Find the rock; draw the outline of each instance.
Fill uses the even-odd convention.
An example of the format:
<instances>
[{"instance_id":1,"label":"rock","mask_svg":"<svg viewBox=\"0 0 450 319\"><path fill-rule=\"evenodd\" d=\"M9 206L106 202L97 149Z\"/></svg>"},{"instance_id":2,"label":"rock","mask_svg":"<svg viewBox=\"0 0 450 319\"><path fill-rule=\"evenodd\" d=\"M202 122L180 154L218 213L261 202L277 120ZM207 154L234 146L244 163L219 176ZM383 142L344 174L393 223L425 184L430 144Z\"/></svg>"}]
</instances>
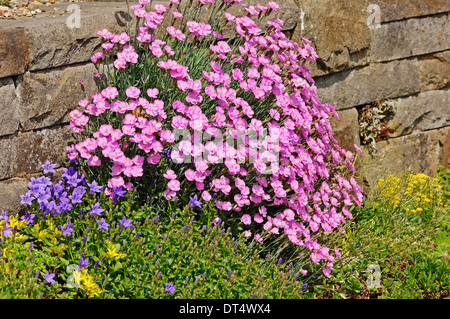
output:
<instances>
[{"instance_id":1,"label":"rock","mask_svg":"<svg viewBox=\"0 0 450 319\"><path fill-rule=\"evenodd\" d=\"M387 22L396 20L400 20L409 18L423 16L427 16L439 13L448 12L450 11L450 2L447 0L371 0L370 2L374 4L379 5L381 14L381 22Z\"/></svg>"},{"instance_id":2,"label":"rock","mask_svg":"<svg viewBox=\"0 0 450 319\"><path fill-rule=\"evenodd\" d=\"M128 16L126 3L117 4L112 10L110 4L106 3L77 3L80 7L80 19L79 28L77 27L76 20L75 11L70 12L66 12L64 8L60 15L53 16L49 16L26 20L23 24L24 31L28 44L29 50L29 57L28 70L33 71L40 70L89 61L94 52L101 49L101 39L96 32L105 28L116 33L120 33L126 30L126 22L129 21L133 25L131 16Z\"/></svg>"},{"instance_id":3,"label":"rock","mask_svg":"<svg viewBox=\"0 0 450 319\"><path fill-rule=\"evenodd\" d=\"M20 202L21 200L20 195L25 194L28 190L27 184L29 180L25 178L16 178L3 181L0 182L0 210L6 210L11 215L19 212L21 208Z\"/></svg>"},{"instance_id":4,"label":"rock","mask_svg":"<svg viewBox=\"0 0 450 319\"><path fill-rule=\"evenodd\" d=\"M0 136L8 135L14 133L18 130L19 124L19 117L18 106L16 100L15 88L13 80L10 78L0 79L0 115L1 113L0 122Z\"/></svg>"},{"instance_id":5,"label":"rock","mask_svg":"<svg viewBox=\"0 0 450 319\"><path fill-rule=\"evenodd\" d=\"M23 29L4 29L0 28L0 78L7 77L23 73L27 67L28 59L28 45Z\"/></svg>"},{"instance_id":6,"label":"rock","mask_svg":"<svg viewBox=\"0 0 450 319\"><path fill-rule=\"evenodd\" d=\"M292 40L300 42L302 36L312 41L320 58L316 61L306 65L311 71L313 76L317 76L334 72L340 71L359 66L367 65L369 62L370 32L366 24L367 14L365 11L368 5L366 0L296 0L300 10L297 25L293 33Z\"/></svg>"},{"instance_id":7,"label":"rock","mask_svg":"<svg viewBox=\"0 0 450 319\"><path fill-rule=\"evenodd\" d=\"M78 106L78 101L85 97L78 82L82 80L88 97L95 91L96 87L93 74L97 71L92 63L88 63L83 65L71 66L36 72L27 72L19 78L17 88L18 103L20 114L20 121L24 131L41 128L63 123L69 123L68 113Z\"/></svg>"},{"instance_id":8,"label":"rock","mask_svg":"<svg viewBox=\"0 0 450 319\"><path fill-rule=\"evenodd\" d=\"M392 119L388 120L388 127L394 131L388 135L391 137L396 137L409 134L415 131L425 131L442 128L446 126L450 126L450 114L449 110L450 102L450 89L443 89L443 90L423 92L409 97L395 100L396 111Z\"/></svg>"},{"instance_id":9,"label":"rock","mask_svg":"<svg viewBox=\"0 0 450 319\"><path fill-rule=\"evenodd\" d=\"M15 177L26 177L30 174L41 172L41 165L47 160L60 164L64 163L66 159L66 147L74 141L71 130L67 124L63 126L57 126L31 132L19 133L4 139L0 139L0 154L3 154L0 158L0 180Z\"/></svg>"},{"instance_id":10,"label":"rock","mask_svg":"<svg viewBox=\"0 0 450 319\"><path fill-rule=\"evenodd\" d=\"M41 7L42 5L43 7L43 4L39 2L35 1L34 1L29 4L28 5L28 9L32 11L33 11Z\"/></svg>"},{"instance_id":11,"label":"rock","mask_svg":"<svg viewBox=\"0 0 450 319\"><path fill-rule=\"evenodd\" d=\"M340 72L315 78L317 89L317 94L322 103L327 103L336 106L337 109L344 109L356 106L363 105L379 100L388 99L411 95L420 91L420 80L417 60L404 59L387 63L374 63L369 66Z\"/></svg>"},{"instance_id":12,"label":"rock","mask_svg":"<svg viewBox=\"0 0 450 319\"><path fill-rule=\"evenodd\" d=\"M362 155L364 164L373 168L365 170L363 165L360 170L364 172L364 179L372 189L382 174L391 174L402 173L405 169L409 168L412 173L423 173L431 176L435 174L440 164L449 167L450 149L450 127L446 127L439 130L413 133L409 135L393 138L383 141L377 143L377 153L371 157L367 150ZM368 149L364 145L362 149Z\"/></svg>"},{"instance_id":13,"label":"rock","mask_svg":"<svg viewBox=\"0 0 450 319\"><path fill-rule=\"evenodd\" d=\"M432 90L436 90L450 86L450 51L446 51L419 57L419 68L421 83L421 90L424 91Z\"/></svg>"},{"instance_id":14,"label":"rock","mask_svg":"<svg viewBox=\"0 0 450 319\"><path fill-rule=\"evenodd\" d=\"M370 45L371 51L371 62L377 62L388 61L431 53L450 49L450 24L449 13L429 17L415 18L383 24L378 28L371 28L371 41Z\"/></svg>"},{"instance_id":15,"label":"rock","mask_svg":"<svg viewBox=\"0 0 450 319\"><path fill-rule=\"evenodd\" d=\"M358 146L360 145L360 138L358 116L358 111L354 108L338 111L339 120L333 117L330 120L334 135L334 137L338 142L339 146L345 149L353 152L355 151L354 144Z\"/></svg>"}]
</instances>

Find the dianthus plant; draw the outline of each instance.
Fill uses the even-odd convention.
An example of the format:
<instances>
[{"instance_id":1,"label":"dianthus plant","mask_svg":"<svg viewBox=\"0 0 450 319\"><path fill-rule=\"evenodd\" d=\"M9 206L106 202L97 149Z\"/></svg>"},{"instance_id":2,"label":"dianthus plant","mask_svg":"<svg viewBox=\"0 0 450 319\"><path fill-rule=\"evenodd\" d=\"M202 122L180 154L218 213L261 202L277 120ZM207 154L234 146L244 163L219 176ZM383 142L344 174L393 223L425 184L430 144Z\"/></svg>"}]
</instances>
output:
<instances>
[{"instance_id":1,"label":"dianthus plant","mask_svg":"<svg viewBox=\"0 0 450 319\"><path fill-rule=\"evenodd\" d=\"M68 158L83 162L97 180L107 179L108 190L119 187L134 188L152 196L159 194L169 201L176 201L177 205L190 205L193 212L201 210L202 205L214 205L223 219L240 221L246 235L257 241L263 241L263 234L284 238L288 243L305 248L314 263L324 265L323 270L328 277L339 249L330 249L318 241L318 233L330 233L351 217L350 207L362 204L362 192L354 178L354 154L340 147L334 138L329 118L337 115L334 107L319 101L313 79L303 63L318 58L310 41L303 38L300 44L292 41L283 33L283 21L276 17L279 5L271 0L264 5L241 4L241 0L187 0L181 3L171 0L169 5L153 4L148 0L141 0L130 8L135 16L135 29L117 35L105 29L97 33L103 40L102 49L91 57L98 71L95 75L103 81L98 93L79 101L79 107L70 113L72 129L82 137L79 142L68 147Z\"/></svg>"}]
</instances>

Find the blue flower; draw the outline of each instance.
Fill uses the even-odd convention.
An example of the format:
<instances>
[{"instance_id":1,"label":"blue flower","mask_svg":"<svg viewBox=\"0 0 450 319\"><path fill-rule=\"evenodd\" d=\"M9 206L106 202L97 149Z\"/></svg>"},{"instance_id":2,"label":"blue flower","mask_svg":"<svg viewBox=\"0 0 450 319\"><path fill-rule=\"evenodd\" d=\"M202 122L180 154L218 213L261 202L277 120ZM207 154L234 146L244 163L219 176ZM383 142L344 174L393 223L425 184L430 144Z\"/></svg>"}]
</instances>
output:
<instances>
[{"instance_id":1,"label":"blue flower","mask_svg":"<svg viewBox=\"0 0 450 319\"><path fill-rule=\"evenodd\" d=\"M62 235L65 236L71 236L71 234L73 231L73 224L69 223L67 223L62 229Z\"/></svg>"},{"instance_id":2,"label":"blue flower","mask_svg":"<svg viewBox=\"0 0 450 319\"><path fill-rule=\"evenodd\" d=\"M44 163L46 164L41 165L41 169L42 167L43 169L44 174L51 173L55 173L55 172L54 168L58 165L56 164L51 164L48 160Z\"/></svg>"},{"instance_id":3,"label":"blue flower","mask_svg":"<svg viewBox=\"0 0 450 319\"><path fill-rule=\"evenodd\" d=\"M172 283L165 283L164 285L166 286L165 291L167 293L168 293L175 294L173 293L177 290L176 289L173 285Z\"/></svg>"},{"instance_id":4,"label":"blue flower","mask_svg":"<svg viewBox=\"0 0 450 319\"><path fill-rule=\"evenodd\" d=\"M55 274L53 273L49 273L47 270L46 273L44 275L44 282L47 283L55 283L55 280L53 279L55 276Z\"/></svg>"},{"instance_id":5,"label":"blue flower","mask_svg":"<svg viewBox=\"0 0 450 319\"><path fill-rule=\"evenodd\" d=\"M26 225L30 224L31 223L35 224L33 220L36 215L35 214L31 214L27 211L25 216L23 216L19 219L24 220L26 221Z\"/></svg>"},{"instance_id":6,"label":"blue flower","mask_svg":"<svg viewBox=\"0 0 450 319\"><path fill-rule=\"evenodd\" d=\"M201 209L202 205L202 202L198 201L198 196L196 195L193 196L195 197L190 197L190 201L189 203L192 208L196 207L200 207Z\"/></svg>"},{"instance_id":7,"label":"blue flower","mask_svg":"<svg viewBox=\"0 0 450 319\"><path fill-rule=\"evenodd\" d=\"M102 191L102 186L99 186L95 180L91 183L87 183L88 187L89 185L90 190L90 194L92 194L97 193Z\"/></svg>"},{"instance_id":8,"label":"blue flower","mask_svg":"<svg viewBox=\"0 0 450 319\"><path fill-rule=\"evenodd\" d=\"M80 268L84 268L88 266L90 264L89 262L89 258L83 259L84 255L84 253L83 253L80 258Z\"/></svg>"},{"instance_id":9,"label":"blue flower","mask_svg":"<svg viewBox=\"0 0 450 319\"><path fill-rule=\"evenodd\" d=\"M101 206L100 208L100 203L97 202L97 203L91 206L91 209L89 213L90 215L94 215L101 216L101 214L104 210Z\"/></svg>"},{"instance_id":10,"label":"blue flower","mask_svg":"<svg viewBox=\"0 0 450 319\"><path fill-rule=\"evenodd\" d=\"M2 231L3 235L6 239L6 237L10 237L12 236L11 229L12 231L12 227L7 227L6 224L6 220L5 220Z\"/></svg>"},{"instance_id":11,"label":"blue flower","mask_svg":"<svg viewBox=\"0 0 450 319\"><path fill-rule=\"evenodd\" d=\"M30 195L28 191L26 194L22 195L20 195L21 199L22 199L20 203L22 204L20 205L26 205L31 206L32 204L33 199L34 201L34 197Z\"/></svg>"},{"instance_id":12,"label":"blue flower","mask_svg":"<svg viewBox=\"0 0 450 319\"><path fill-rule=\"evenodd\" d=\"M127 217L123 216L122 220L119 220L121 226L120 227L121 229L129 227L133 226L132 225L131 223L132 221L131 219L127 219L125 218Z\"/></svg>"},{"instance_id":13,"label":"blue flower","mask_svg":"<svg viewBox=\"0 0 450 319\"><path fill-rule=\"evenodd\" d=\"M113 187L113 192L114 194L113 199L113 203L115 203L116 202L118 198L123 197L126 192L127 192L126 190L122 190L122 186L117 187L119 188Z\"/></svg>"},{"instance_id":14,"label":"blue flower","mask_svg":"<svg viewBox=\"0 0 450 319\"><path fill-rule=\"evenodd\" d=\"M101 231L103 230L108 231L110 224L107 223L103 217L101 220L96 220L99 225L99 230Z\"/></svg>"}]
</instances>

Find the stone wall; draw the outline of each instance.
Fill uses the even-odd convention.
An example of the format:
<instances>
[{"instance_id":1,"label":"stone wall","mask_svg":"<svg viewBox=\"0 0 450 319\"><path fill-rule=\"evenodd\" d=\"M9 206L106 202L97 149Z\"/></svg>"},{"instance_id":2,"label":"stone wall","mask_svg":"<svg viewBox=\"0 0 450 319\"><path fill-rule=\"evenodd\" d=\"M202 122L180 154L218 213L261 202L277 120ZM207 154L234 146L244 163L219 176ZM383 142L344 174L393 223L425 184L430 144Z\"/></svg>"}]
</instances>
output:
<instances>
[{"instance_id":1,"label":"stone wall","mask_svg":"<svg viewBox=\"0 0 450 319\"><path fill-rule=\"evenodd\" d=\"M449 21L450 4L444 0L425 1L391 0L279 0L282 9L279 15L285 22L285 30L295 41L304 36L313 42L321 59L308 65L316 81L318 94L322 101L336 106L341 119L333 122L336 136L345 148L353 150L353 144L361 145L358 115L365 106L381 100L394 100L397 111L386 124L390 134L377 143L377 153L372 157L367 150L362 161L374 163L374 159L383 158L376 165L380 171L390 168L396 172L410 165L413 170L432 174L439 164L448 166L450 155L449 69L450 52ZM55 4L53 8L32 18L20 18L0 21L0 208L13 212L19 210L19 195L25 193L29 179L41 172L40 165L47 160L63 164L65 157L65 148L73 139L68 123L68 114L85 95L97 90L92 75L96 71L89 57L101 46L96 31L106 28L115 32L125 31L130 18L125 2L77 3L81 8L80 28L69 28L66 22L72 13L66 11L69 3ZM377 16L371 17L378 7L380 14L379 27L368 27L368 19L378 23ZM365 176L368 184L374 183L375 169L370 169ZM81 89L78 80L83 80L85 94ZM373 13L366 10L375 6Z\"/></svg>"},{"instance_id":2,"label":"stone wall","mask_svg":"<svg viewBox=\"0 0 450 319\"><path fill-rule=\"evenodd\" d=\"M450 150L450 2L445 0L294 0L300 9L296 28L292 33L292 38L297 41L303 37L312 40L320 58L308 66L313 73L320 101L337 106L340 121L333 121L334 132L345 148L352 149L354 143L366 151L360 160L361 168L366 184L370 187L381 174L390 171L394 173L408 168L417 173L434 174L440 164L449 168ZM395 113L386 117L375 150L369 145L361 145L360 112L385 100L392 101L395 106Z\"/></svg>"}]
</instances>

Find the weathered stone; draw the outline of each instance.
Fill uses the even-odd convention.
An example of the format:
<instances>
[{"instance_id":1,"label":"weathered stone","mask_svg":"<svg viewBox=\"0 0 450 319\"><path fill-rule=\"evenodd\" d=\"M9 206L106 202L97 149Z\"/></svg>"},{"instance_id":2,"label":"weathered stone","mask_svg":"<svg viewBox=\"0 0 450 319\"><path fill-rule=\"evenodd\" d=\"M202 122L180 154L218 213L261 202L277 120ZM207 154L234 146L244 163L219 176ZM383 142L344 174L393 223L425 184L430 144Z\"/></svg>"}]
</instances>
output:
<instances>
[{"instance_id":1,"label":"weathered stone","mask_svg":"<svg viewBox=\"0 0 450 319\"><path fill-rule=\"evenodd\" d=\"M32 19L18 18L13 25L11 22L6 22L6 25L22 28L28 44L28 50L23 51L29 54L28 70L32 71L46 69L71 64L89 61L93 53L101 48L101 39L96 32L105 28L115 33L119 33L127 30L126 21L133 21L130 15L128 15L127 3L116 3L114 4L97 2L95 3L77 3L80 9L80 14L79 27L77 26L76 11L66 11L70 4L66 3L58 4L58 14L50 15L49 12L43 13Z\"/></svg>"},{"instance_id":2,"label":"weathered stone","mask_svg":"<svg viewBox=\"0 0 450 319\"><path fill-rule=\"evenodd\" d=\"M66 159L66 149L67 145L73 142L72 132L68 125L35 131L22 133L21 132L8 138L0 139L0 180L15 177L24 177L30 174L36 173L41 171L40 167L47 159L53 163L63 164Z\"/></svg>"},{"instance_id":3,"label":"weathered stone","mask_svg":"<svg viewBox=\"0 0 450 319\"><path fill-rule=\"evenodd\" d=\"M450 51L446 51L420 57L419 58L419 68L422 90L423 91L436 90L450 86Z\"/></svg>"},{"instance_id":4,"label":"weathered stone","mask_svg":"<svg viewBox=\"0 0 450 319\"><path fill-rule=\"evenodd\" d=\"M439 130L438 129L439 139L440 145L442 145L442 153L440 163L437 165L442 165L446 169L450 169L450 129L448 128L444 128Z\"/></svg>"},{"instance_id":5,"label":"weathered stone","mask_svg":"<svg viewBox=\"0 0 450 319\"><path fill-rule=\"evenodd\" d=\"M407 59L383 63L375 63L367 67L344 71L316 78L317 94L323 103L334 105L339 109L343 109L366 104L375 101L400 97L410 95L420 91L420 83L418 65L417 60L411 60Z\"/></svg>"},{"instance_id":6,"label":"weathered stone","mask_svg":"<svg viewBox=\"0 0 450 319\"><path fill-rule=\"evenodd\" d=\"M449 13L429 17L415 18L383 24L378 28L371 28L371 61L376 62L387 61L431 53L450 49L450 22Z\"/></svg>"},{"instance_id":7,"label":"weathered stone","mask_svg":"<svg viewBox=\"0 0 450 319\"><path fill-rule=\"evenodd\" d=\"M374 155L370 156L368 151L364 152L363 156L366 163L374 161L376 169L364 170L364 176L366 181L370 186L368 187L373 187L379 178L385 173L400 173L409 168L412 173L423 173L431 176L437 171L439 164L448 167L450 140L450 126L439 130L435 130L424 132L419 132L404 136L383 141L377 143L378 152ZM367 149L364 145L362 149Z\"/></svg>"},{"instance_id":8,"label":"weathered stone","mask_svg":"<svg viewBox=\"0 0 450 319\"><path fill-rule=\"evenodd\" d=\"M313 76L317 76L369 64L370 31L366 23L367 15L365 12L368 0L295 0L300 9L297 25L293 33L292 40L300 42L303 36L312 42L320 58L314 62L308 62L306 66L311 70Z\"/></svg>"},{"instance_id":9,"label":"weathered stone","mask_svg":"<svg viewBox=\"0 0 450 319\"><path fill-rule=\"evenodd\" d=\"M14 81L10 78L0 79L0 136L12 134L17 131L19 124L18 107L17 107L15 90Z\"/></svg>"},{"instance_id":10,"label":"weathered stone","mask_svg":"<svg viewBox=\"0 0 450 319\"><path fill-rule=\"evenodd\" d=\"M358 111L354 108L338 111L339 119L332 117L330 120L334 135L334 137L338 142L339 146L347 150L354 151L354 143L358 146L360 145L359 127L358 118Z\"/></svg>"},{"instance_id":11,"label":"weathered stone","mask_svg":"<svg viewBox=\"0 0 450 319\"><path fill-rule=\"evenodd\" d=\"M18 80L17 91L20 114L20 121L24 130L28 130L46 127L56 124L68 122L68 113L78 106L78 101L85 97L78 82L79 80L83 80L83 85L88 96L95 90L95 83L93 75L96 71L95 66L91 63L83 65L71 66L60 68L36 72L27 72Z\"/></svg>"},{"instance_id":12,"label":"weathered stone","mask_svg":"<svg viewBox=\"0 0 450 319\"><path fill-rule=\"evenodd\" d=\"M450 11L450 2L447 0L371 0L371 3L379 5L380 9L381 17L381 22L386 22L421 16L431 15Z\"/></svg>"},{"instance_id":13,"label":"weathered stone","mask_svg":"<svg viewBox=\"0 0 450 319\"><path fill-rule=\"evenodd\" d=\"M24 32L24 30L19 28L13 29L4 29L0 28L0 78L7 77L23 73L25 71L28 61L28 46Z\"/></svg>"},{"instance_id":14,"label":"weathered stone","mask_svg":"<svg viewBox=\"0 0 450 319\"><path fill-rule=\"evenodd\" d=\"M414 131L424 131L441 128L450 125L450 89L443 89L445 90L423 92L406 98L395 100L396 111L392 119L388 120L388 127L394 131L388 135L391 137L395 137L409 134Z\"/></svg>"},{"instance_id":15,"label":"weathered stone","mask_svg":"<svg viewBox=\"0 0 450 319\"><path fill-rule=\"evenodd\" d=\"M21 200L20 195L27 193L27 184L29 180L25 178L15 178L7 180L0 182L0 210L8 211L9 214L13 214L19 212L21 208L20 202Z\"/></svg>"}]
</instances>

